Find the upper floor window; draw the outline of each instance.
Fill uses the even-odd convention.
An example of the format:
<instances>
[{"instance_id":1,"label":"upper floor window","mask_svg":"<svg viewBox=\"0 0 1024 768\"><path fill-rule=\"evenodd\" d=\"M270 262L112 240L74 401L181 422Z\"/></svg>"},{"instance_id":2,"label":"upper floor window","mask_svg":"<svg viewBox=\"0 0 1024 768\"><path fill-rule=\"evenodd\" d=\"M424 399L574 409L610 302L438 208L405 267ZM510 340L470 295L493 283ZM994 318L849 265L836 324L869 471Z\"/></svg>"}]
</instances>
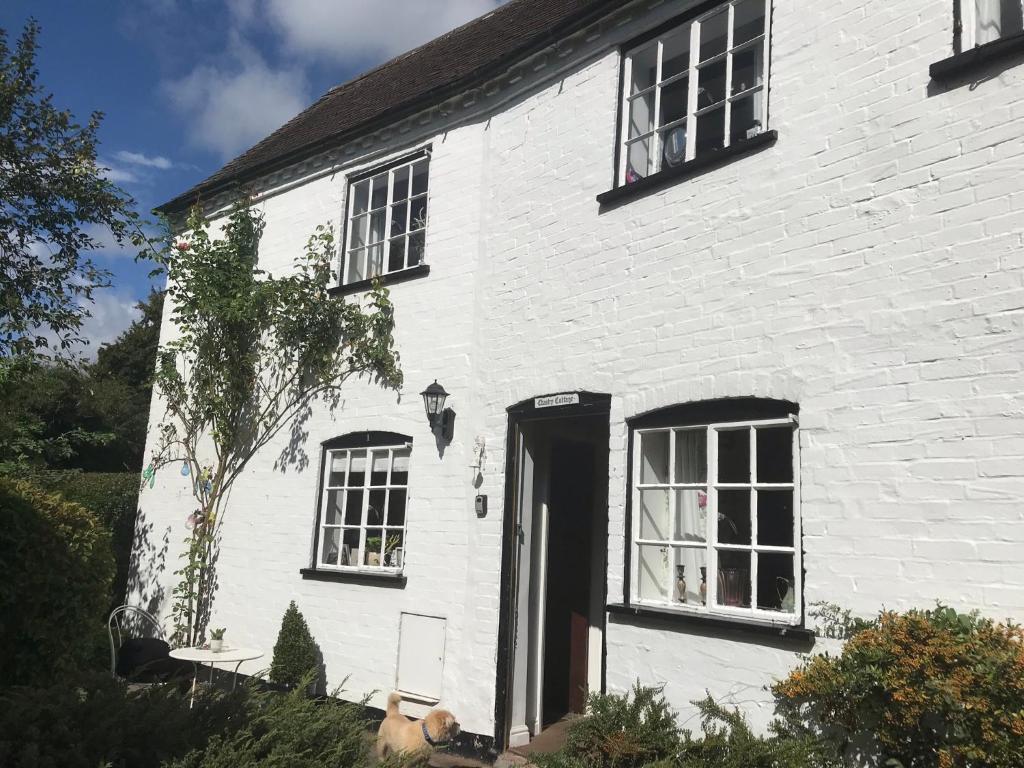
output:
<instances>
[{"instance_id":1,"label":"upper floor window","mask_svg":"<svg viewBox=\"0 0 1024 768\"><path fill-rule=\"evenodd\" d=\"M962 49L967 50L1024 31L1024 12L1022 12L1022 0L960 0L960 20L962 31Z\"/></svg>"},{"instance_id":2,"label":"upper floor window","mask_svg":"<svg viewBox=\"0 0 1024 768\"><path fill-rule=\"evenodd\" d=\"M359 569L400 571L404 565L409 467L411 452L411 439L394 433L364 432L341 437L324 444L322 489L318 514L315 565L320 568Z\"/></svg>"},{"instance_id":3,"label":"upper floor window","mask_svg":"<svg viewBox=\"0 0 1024 768\"><path fill-rule=\"evenodd\" d=\"M395 164L355 178L349 183L345 261L342 271L342 284L349 284L414 267L424 262L429 166L429 154L421 153Z\"/></svg>"},{"instance_id":4,"label":"upper floor window","mask_svg":"<svg viewBox=\"0 0 1024 768\"><path fill-rule=\"evenodd\" d=\"M696 404L686 413L671 413L653 422L659 425L635 429L633 435L631 518L631 599L634 603L691 612L791 624L800 622L802 585L799 506L799 467L796 417L784 403L757 401L733 408L728 400L712 404L714 413Z\"/></svg>"},{"instance_id":5,"label":"upper floor window","mask_svg":"<svg viewBox=\"0 0 1024 768\"><path fill-rule=\"evenodd\" d=\"M625 52L619 184L626 184L694 159L705 153L732 145L766 131L770 14L770 0L732 0Z\"/></svg>"}]
</instances>

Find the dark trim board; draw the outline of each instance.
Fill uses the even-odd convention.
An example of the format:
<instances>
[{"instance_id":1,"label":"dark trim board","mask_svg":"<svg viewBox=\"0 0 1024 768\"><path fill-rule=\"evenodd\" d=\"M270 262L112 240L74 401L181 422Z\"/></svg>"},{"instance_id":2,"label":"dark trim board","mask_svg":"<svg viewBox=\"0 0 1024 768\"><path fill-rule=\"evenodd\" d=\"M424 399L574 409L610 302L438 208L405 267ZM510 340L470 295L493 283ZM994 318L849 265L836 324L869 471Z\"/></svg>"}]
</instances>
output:
<instances>
[{"instance_id":1,"label":"dark trim board","mask_svg":"<svg viewBox=\"0 0 1024 768\"><path fill-rule=\"evenodd\" d=\"M931 64L929 68L930 77L937 82L954 80L982 68L991 63L1016 56L1024 56L1024 31L972 48Z\"/></svg>"},{"instance_id":2,"label":"dark trim board","mask_svg":"<svg viewBox=\"0 0 1024 768\"><path fill-rule=\"evenodd\" d=\"M495 723L494 746L500 752L507 748L508 717L511 710L512 682L514 667L514 654L512 650L513 631L515 626L516 575L513 571L515 560L515 547L511 544L517 540L515 500L515 484L518 471L517 463L516 438L520 424L561 418L584 417L610 417L611 395L579 391L571 392L564 391L550 394L575 394L579 396L579 404L541 408L536 407L537 398L552 395L539 395L520 402L507 408L508 418L505 451L505 481L502 532L498 643L495 692ZM605 651L602 652L602 686L606 674Z\"/></svg>"},{"instance_id":3,"label":"dark trim board","mask_svg":"<svg viewBox=\"0 0 1024 768\"><path fill-rule=\"evenodd\" d=\"M408 578L402 573L390 572L348 571L312 568L302 568L299 572L304 580L353 583L389 588L404 588Z\"/></svg>"},{"instance_id":4,"label":"dark trim board","mask_svg":"<svg viewBox=\"0 0 1024 768\"><path fill-rule=\"evenodd\" d=\"M736 620L716 616L688 614L661 608L624 604L611 604L606 607L609 614L630 618L649 619L701 629L727 630L764 637L773 637L791 641L795 644L813 646L816 638L815 632L802 626L774 625Z\"/></svg>"}]
</instances>

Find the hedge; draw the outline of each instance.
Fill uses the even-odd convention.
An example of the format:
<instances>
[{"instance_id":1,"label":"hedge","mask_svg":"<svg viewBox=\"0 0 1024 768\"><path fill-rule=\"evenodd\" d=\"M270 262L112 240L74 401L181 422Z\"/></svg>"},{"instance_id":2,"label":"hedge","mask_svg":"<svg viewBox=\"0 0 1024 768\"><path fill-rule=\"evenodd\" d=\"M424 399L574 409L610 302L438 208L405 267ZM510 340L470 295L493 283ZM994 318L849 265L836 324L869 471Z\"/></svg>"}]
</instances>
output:
<instances>
[{"instance_id":1,"label":"hedge","mask_svg":"<svg viewBox=\"0 0 1024 768\"><path fill-rule=\"evenodd\" d=\"M47 493L25 481L0 478L0 570L0 684L47 684L92 663L101 637L114 569L110 534L89 510L56 494Z\"/></svg>"}]
</instances>

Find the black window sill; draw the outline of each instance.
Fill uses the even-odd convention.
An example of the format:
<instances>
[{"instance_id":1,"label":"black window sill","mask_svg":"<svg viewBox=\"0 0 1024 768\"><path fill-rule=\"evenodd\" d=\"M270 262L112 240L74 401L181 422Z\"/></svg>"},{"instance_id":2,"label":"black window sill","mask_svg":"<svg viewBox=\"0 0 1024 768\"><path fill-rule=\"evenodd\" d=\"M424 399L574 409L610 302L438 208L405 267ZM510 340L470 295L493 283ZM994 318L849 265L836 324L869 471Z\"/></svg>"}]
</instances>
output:
<instances>
[{"instance_id":1,"label":"black window sill","mask_svg":"<svg viewBox=\"0 0 1024 768\"><path fill-rule=\"evenodd\" d=\"M405 587L407 579L403 573L397 572L349 571L309 568L304 568L299 570L303 579L312 580L364 584L401 589Z\"/></svg>"},{"instance_id":2,"label":"black window sill","mask_svg":"<svg viewBox=\"0 0 1024 768\"><path fill-rule=\"evenodd\" d=\"M605 192L597 196L597 202L602 206L614 204L638 197L659 188L693 177L735 158L743 156L775 143L778 137L778 131L770 130L721 149L709 152L673 168L668 168L629 184L625 184Z\"/></svg>"},{"instance_id":3,"label":"black window sill","mask_svg":"<svg viewBox=\"0 0 1024 768\"><path fill-rule=\"evenodd\" d=\"M610 614L634 617L663 620L689 626L713 629L724 629L779 638L805 644L813 644L816 636L813 630L800 626L762 624L719 616L701 615L646 606L619 604L610 604L605 607Z\"/></svg>"},{"instance_id":4,"label":"black window sill","mask_svg":"<svg viewBox=\"0 0 1024 768\"><path fill-rule=\"evenodd\" d=\"M419 264L419 265L395 272L382 275L378 277L382 285L390 285L426 276L431 272L428 264ZM327 290L330 296L342 296L369 291L372 287L375 278L371 278L333 287Z\"/></svg>"},{"instance_id":5,"label":"black window sill","mask_svg":"<svg viewBox=\"0 0 1024 768\"><path fill-rule=\"evenodd\" d=\"M931 64L929 71L931 78L936 81L944 81L954 79L1003 58L1024 54L1024 32L1022 32L993 41Z\"/></svg>"}]
</instances>

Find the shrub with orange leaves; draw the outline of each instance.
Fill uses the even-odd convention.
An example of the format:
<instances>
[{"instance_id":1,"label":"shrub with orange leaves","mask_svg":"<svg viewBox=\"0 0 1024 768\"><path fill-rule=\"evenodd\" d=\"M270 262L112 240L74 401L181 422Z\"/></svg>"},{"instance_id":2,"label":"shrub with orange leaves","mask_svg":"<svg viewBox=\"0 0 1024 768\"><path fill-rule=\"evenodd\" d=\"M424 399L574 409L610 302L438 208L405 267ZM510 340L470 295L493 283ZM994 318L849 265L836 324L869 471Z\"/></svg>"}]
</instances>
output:
<instances>
[{"instance_id":1,"label":"shrub with orange leaves","mask_svg":"<svg viewBox=\"0 0 1024 768\"><path fill-rule=\"evenodd\" d=\"M839 656L826 655L809 658L784 680L773 686L778 712L789 731L816 736L833 744L838 754L854 764L914 768L1012 768L1024 765L1024 631L1016 625L999 623L940 605L931 611L886 612L850 637Z\"/></svg>"}]
</instances>

